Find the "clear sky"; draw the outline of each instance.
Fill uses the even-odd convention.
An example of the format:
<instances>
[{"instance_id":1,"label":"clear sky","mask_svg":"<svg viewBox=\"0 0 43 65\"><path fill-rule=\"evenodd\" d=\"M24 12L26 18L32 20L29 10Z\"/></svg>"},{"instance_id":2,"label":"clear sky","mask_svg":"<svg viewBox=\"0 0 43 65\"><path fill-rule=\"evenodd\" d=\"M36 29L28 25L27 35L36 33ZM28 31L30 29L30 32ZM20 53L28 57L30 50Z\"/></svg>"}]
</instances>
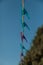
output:
<instances>
[{"instance_id":1,"label":"clear sky","mask_svg":"<svg viewBox=\"0 0 43 65\"><path fill-rule=\"evenodd\" d=\"M21 0L0 0L0 65L18 65L20 58L20 42L21 44L20 35L21 30L22 32L21 19ZM30 32L26 27L25 30L25 35L28 40L29 43L27 44L26 42L25 45L27 49L27 45L29 49L31 45L30 46L32 38L35 36L35 32L37 31L37 28L43 24L43 2L34 0L25 0L25 7L29 14L30 18L30 20L28 20L28 19L25 15L25 22L29 25L30 29Z\"/></svg>"}]
</instances>

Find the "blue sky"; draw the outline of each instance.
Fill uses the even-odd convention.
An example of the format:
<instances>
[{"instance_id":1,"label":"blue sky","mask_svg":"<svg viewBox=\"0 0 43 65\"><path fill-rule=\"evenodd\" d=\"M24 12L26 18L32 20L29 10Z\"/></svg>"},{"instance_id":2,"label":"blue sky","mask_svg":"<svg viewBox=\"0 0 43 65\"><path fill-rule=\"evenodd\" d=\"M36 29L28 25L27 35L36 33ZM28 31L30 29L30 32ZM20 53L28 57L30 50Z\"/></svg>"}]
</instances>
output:
<instances>
[{"instance_id":1,"label":"blue sky","mask_svg":"<svg viewBox=\"0 0 43 65\"><path fill-rule=\"evenodd\" d=\"M21 19L21 0L0 0L0 65L18 65L20 58L20 42L21 44L20 35L21 30L22 32ZM29 26L30 28L30 32L26 27L25 30L25 35L28 40L28 45L26 42L25 44L26 48L30 48L31 44L31 41L34 37L36 33L34 33L38 30L36 29L43 24L43 2L38 1L34 0L25 0L25 7L29 14L30 18L30 20L28 20L28 19L25 15L25 20Z\"/></svg>"}]
</instances>

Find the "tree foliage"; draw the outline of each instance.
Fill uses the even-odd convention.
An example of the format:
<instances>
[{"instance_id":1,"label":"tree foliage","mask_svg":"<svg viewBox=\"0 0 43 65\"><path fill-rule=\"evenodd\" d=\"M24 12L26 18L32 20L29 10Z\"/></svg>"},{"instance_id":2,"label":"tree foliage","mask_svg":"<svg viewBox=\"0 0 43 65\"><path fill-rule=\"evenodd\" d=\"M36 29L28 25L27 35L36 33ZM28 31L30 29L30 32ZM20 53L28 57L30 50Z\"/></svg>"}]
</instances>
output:
<instances>
[{"instance_id":1,"label":"tree foliage","mask_svg":"<svg viewBox=\"0 0 43 65\"><path fill-rule=\"evenodd\" d=\"M26 56L25 54L23 64L20 63L20 65L43 65L43 26L39 28L38 29L36 33L36 36L34 38L32 42L32 45L30 50L26 52Z\"/></svg>"}]
</instances>

